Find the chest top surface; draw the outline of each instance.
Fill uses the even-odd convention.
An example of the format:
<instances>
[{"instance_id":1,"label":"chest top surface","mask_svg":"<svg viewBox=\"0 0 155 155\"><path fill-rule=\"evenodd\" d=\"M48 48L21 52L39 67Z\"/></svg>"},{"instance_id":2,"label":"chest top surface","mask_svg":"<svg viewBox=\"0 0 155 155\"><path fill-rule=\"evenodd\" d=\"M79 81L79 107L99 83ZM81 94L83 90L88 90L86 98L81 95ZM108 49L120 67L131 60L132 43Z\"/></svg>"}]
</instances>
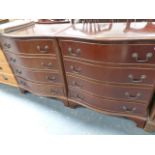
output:
<instances>
[{"instance_id":1,"label":"chest top surface","mask_svg":"<svg viewBox=\"0 0 155 155\"><path fill-rule=\"evenodd\" d=\"M89 23L85 24L81 23L77 24L49 24L36 24L32 26L15 31L3 34L4 36L15 37L55 37L76 38L80 38L90 40L102 40L100 41L109 40L154 40L155 38L155 22L123 22L119 23Z\"/></svg>"}]
</instances>

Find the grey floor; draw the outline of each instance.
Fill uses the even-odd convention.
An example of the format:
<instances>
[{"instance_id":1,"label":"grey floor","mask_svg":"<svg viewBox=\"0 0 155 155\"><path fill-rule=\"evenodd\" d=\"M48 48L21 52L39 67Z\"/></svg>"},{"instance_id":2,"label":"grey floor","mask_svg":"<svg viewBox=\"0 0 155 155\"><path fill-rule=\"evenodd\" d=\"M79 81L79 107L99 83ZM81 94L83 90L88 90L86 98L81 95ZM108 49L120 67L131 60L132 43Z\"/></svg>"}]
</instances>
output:
<instances>
[{"instance_id":1,"label":"grey floor","mask_svg":"<svg viewBox=\"0 0 155 155\"><path fill-rule=\"evenodd\" d=\"M134 122L123 118L115 117L104 115L82 107L75 109L71 109L63 106L62 102L57 100L41 97L36 96L29 93L24 95L20 93L18 89L8 86L4 85L0 85L0 136L2 135L4 136L10 134L14 135L18 134L43 135L47 135L45 136L56 134L74 134L78 135L81 134L85 135L94 134L98 135L101 134L106 135L104 134L117 135L124 135L138 134L142 135L155 134L155 133L149 133L144 131L143 129L137 128Z\"/></svg>"}]
</instances>

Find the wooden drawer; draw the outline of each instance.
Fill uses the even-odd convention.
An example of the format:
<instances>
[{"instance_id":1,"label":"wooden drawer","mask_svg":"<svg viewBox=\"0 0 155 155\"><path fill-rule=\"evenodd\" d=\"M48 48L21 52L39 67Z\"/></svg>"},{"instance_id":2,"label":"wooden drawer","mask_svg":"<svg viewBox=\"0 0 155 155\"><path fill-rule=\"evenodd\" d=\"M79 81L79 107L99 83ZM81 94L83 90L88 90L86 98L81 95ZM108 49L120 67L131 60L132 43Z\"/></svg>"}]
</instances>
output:
<instances>
[{"instance_id":1,"label":"wooden drawer","mask_svg":"<svg viewBox=\"0 0 155 155\"><path fill-rule=\"evenodd\" d=\"M14 73L15 73L15 75L25 78L27 80L28 80L41 83L61 83L62 81L62 79L59 73L58 72L50 71L44 71L36 70L26 69L18 66L12 65Z\"/></svg>"},{"instance_id":2,"label":"wooden drawer","mask_svg":"<svg viewBox=\"0 0 155 155\"><path fill-rule=\"evenodd\" d=\"M64 56L69 56L75 58L79 58L81 61L81 58L89 60L104 62L109 63L134 63L138 64L139 63L141 64L146 63L151 64L155 64L155 44L129 44L125 43L117 44L106 44L92 43L79 41L67 40L59 40L59 43Z\"/></svg>"},{"instance_id":3,"label":"wooden drawer","mask_svg":"<svg viewBox=\"0 0 155 155\"><path fill-rule=\"evenodd\" d=\"M147 114L147 106L143 104L129 102L125 102L113 100L110 100L104 99L100 97L96 97L92 95L90 95L81 90L79 91L77 91L73 89L69 91L69 98L74 101L85 106L89 106L96 109L100 110L113 112L120 113L129 114L129 115L146 116Z\"/></svg>"},{"instance_id":4,"label":"wooden drawer","mask_svg":"<svg viewBox=\"0 0 155 155\"><path fill-rule=\"evenodd\" d=\"M145 68L127 67L113 67L101 65L95 65L97 66L87 63L83 63L76 61L69 60L65 60L64 63L65 65L65 69L67 73L71 73L74 75L78 75L86 77L91 79L98 80L102 82L115 82L120 83L139 84L146 84L153 85L155 82L155 69L153 68Z\"/></svg>"},{"instance_id":5,"label":"wooden drawer","mask_svg":"<svg viewBox=\"0 0 155 155\"><path fill-rule=\"evenodd\" d=\"M54 39L29 39L31 38L23 39L15 39L3 38L2 41L2 46L5 51L10 51L17 54L32 54L30 55L35 54L39 55L48 54L55 54L56 48L57 48L54 42Z\"/></svg>"},{"instance_id":6,"label":"wooden drawer","mask_svg":"<svg viewBox=\"0 0 155 155\"><path fill-rule=\"evenodd\" d=\"M33 93L41 96L50 96L48 97L57 96L64 96L64 90L63 86L54 85L50 85L38 84L31 82L19 77L17 77L17 80L20 87Z\"/></svg>"},{"instance_id":7,"label":"wooden drawer","mask_svg":"<svg viewBox=\"0 0 155 155\"><path fill-rule=\"evenodd\" d=\"M0 63L0 72L6 73L9 74L13 74L11 70L11 69L8 64L4 63Z\"/></svg>"},{"instance_id":8,"label":"wooden drawer","mask_svg":"<svg viewBox=\"0 0 155 155\"><path fill-rule=\"evenodd\" d=\"M98 96L102 96L102 97L111 99L124 100L136 102L141 102L147 104L149 104L153 94L154 93L153 88L154 87L150 88L143 87L145 88L135 87L119 86L107 84L103 84L94 82L79 78L70 76L67 76L67 80L69 87L69 91L73 90L71 89L84 90L90 92Z\"/></svg>"},{"instance_id":9,"label":"wooden drawer","mask_svg":"<svg viewBox=\"0 0 155 155\"><path fill-rule=\"evenodd\" d=\"M50 57L52 58L46 57L39 57L25 56L21 56L17 55L7 52L5 52L5 53L7 57L7 58L11 64L15 64L19 65L23 67L38 69L53 69L57 70L58 68L58 63L55 57Z\"/></svg>"},{"instance_id":10,"label":"wooden drawer","mask_svg":"<svg viewBox=\"0 0 155 155\"><path fill-rule=\"evenodd\" d=\"M13 85L17 85L17 83L13 75L6 74L0 73L0 82L3 83Z\"/></svg>"}]
</instances>

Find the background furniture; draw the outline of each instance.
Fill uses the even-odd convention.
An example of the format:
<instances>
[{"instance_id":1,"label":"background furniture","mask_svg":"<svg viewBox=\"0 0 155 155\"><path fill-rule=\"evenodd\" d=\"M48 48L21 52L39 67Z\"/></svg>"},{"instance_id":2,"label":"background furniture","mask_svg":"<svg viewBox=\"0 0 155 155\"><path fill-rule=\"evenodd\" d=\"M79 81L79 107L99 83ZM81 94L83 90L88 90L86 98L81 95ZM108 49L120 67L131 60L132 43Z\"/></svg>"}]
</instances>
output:
<instances>
[{"instance_id":1,"label":"background furniture","mask_svg":"<svg viewBox=\"0 0 155 155\"><path fill-rule=\"evenodd\" d=\"M7 84L13 86L18 87L16 80L14 77L14 76L10 67L0 47L0 83Z\"/></svg>"}]
</instances>

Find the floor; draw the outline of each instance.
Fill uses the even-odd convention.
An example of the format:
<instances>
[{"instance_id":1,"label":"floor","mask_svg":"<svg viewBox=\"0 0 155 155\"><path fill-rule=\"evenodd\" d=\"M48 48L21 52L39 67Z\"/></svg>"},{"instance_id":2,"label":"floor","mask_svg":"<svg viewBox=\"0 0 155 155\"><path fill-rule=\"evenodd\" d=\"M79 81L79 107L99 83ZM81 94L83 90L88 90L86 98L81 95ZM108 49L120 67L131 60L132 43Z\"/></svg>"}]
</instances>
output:
<instances>
[{"instance_id":1,"label":"floor","mask_svg":"<svg viewBox=\"0 0 155 155\"><path fill-rule=\"evenodd\" d=\"M44 135L46 136L55 134L64 135L68 134L73 135L80 135L78 134L87 135L93 134L98 135L104 135L108 134L113 135L142 135L155 134L155 132L151 133L145 132L143 129L137 128L134 122L123 118L115 117L104 115L82 107L75 109L71 109L63 106L62 102L57 100L41 97L36 96L29 93L25 94L21 94L18 89L8 86L4 85L0 85L0 138L3 134L3 138L6 135L23 135L27 134L32 135Z\"/></svg>"}]
</instances>

